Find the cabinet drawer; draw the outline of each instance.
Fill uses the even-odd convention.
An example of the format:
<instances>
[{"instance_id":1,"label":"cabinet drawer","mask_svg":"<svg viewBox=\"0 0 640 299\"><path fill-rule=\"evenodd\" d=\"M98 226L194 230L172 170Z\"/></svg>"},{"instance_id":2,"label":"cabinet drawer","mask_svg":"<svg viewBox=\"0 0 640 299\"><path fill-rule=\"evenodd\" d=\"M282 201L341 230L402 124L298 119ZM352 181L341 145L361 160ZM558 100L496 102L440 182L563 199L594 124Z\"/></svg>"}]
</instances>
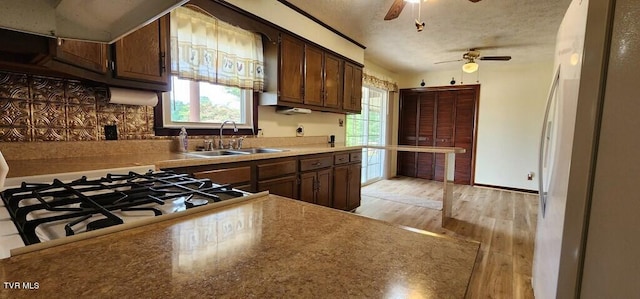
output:
<instances>
[{"instance_id":1,"label":"cabinet drawer","mask_svg":"<svg viewBox=\"0 0 640 299\"><path fill-rule=\"evenodd\" d=\"M360 162L362 159L362 152L360 151L358 152L354 152L350 153L350 162Z\"/></svg>"},{"instance_id":2,"label":"cabinet drawer","mask_svg":"<svg viewBox=\"0 0 640 299\"><path fill-rule=\"evenodd\" d=\"M291 161L275 162L276 163L262 164L257 166L258 176L258 180L260 180L282 176L289 174L295 174L297 170L296 165L296 160L289 160Z\"/></svg>"},{"instance_id":3,"label":"cabinet drawer","mask_svg":"<svg viewBox=\"0 0 640 299\"><path fill-rule=\"evenodd\" d=\"M339 153L334 155L334 164L336 165L348 163L350 159L350 154L348 153Z\"/></svg>"},{"instance_id":4,"label":"cabinet drawer","mask_svg":"<svg viewBox=\"0 0 640 299\"><path fill-rule=\"evenodd\" d=\"M301 159L300 162L300 171L306 171L324 168L329 167L333 165L333 156L325 156L327 157L322 157L305 159Z\"/></svg>"},{"instance_id":5,"label":"cabinet drawer","mask_svg":"<svg viewBox=\"0 0 640 299\"><path fill-rule=\"evenodd\" d=\"M212 182L220 184L234 184L246 182L251 182L251 169L249 165L244 167L231 168L215 170L198 172L192 174L197 178L209 178Z\"/></svg>"}]
</instances>

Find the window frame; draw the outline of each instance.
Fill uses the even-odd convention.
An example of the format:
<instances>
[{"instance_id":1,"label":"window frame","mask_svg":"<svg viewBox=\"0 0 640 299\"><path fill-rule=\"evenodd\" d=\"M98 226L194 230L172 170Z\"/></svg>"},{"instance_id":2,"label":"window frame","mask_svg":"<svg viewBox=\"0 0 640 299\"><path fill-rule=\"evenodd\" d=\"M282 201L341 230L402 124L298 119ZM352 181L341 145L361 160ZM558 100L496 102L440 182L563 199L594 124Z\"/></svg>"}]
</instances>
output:
<instances>
[{"instance_id":1,"label":"window frame","mask_svg":"<svg viewBox=\"0 0 640 299\"><path fill-rule=\"evenodd\" d=\"M157 105L154 108L154 130L156 136L175 136L179 134L181 127L165 126L164 119L165 94L163 93L158 93L159 100ZM223 135L245 135L252 136L257 133L258 125L258 113L259 93L252 90L251 95L252 116L247 116L252 118L252 127L248 128L239 128L237 133L232 130L228 130L228 127L223 130ZM206 128L190 127L186 125L184 126L187 130L188 134L193 135L220 135L220 128ZM208 123L215 127L216 124L212 123Z\"/></svg>"}]
</instances>

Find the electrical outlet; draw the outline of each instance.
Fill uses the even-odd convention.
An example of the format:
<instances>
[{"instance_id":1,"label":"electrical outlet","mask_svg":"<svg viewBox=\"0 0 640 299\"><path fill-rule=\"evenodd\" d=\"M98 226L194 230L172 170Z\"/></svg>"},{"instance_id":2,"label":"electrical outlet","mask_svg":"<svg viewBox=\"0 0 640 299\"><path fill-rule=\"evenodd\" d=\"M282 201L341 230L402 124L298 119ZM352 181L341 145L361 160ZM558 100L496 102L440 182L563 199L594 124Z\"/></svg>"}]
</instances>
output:
<instances>
[{"instance_id":1,"label":"electrical outlet","mask_svg":"<svg viewBox=\"0 0 640 299\"><path fill-rule=\"evenodd\" d=\"M534 173L533 172L529 172L527 175L527 180L533 180Z\"/></svg>"},{"instance_id":2,"label":"electrical outlet","mask_svg":"<svg viewBox=\"0 0 640 299\"><path fill-rule=\"evenodd\" d=\"M304 136L304 126L300 124L298 124L297 127L296 132L296 136L299 137Z\"/></svg>"}]
</instances>

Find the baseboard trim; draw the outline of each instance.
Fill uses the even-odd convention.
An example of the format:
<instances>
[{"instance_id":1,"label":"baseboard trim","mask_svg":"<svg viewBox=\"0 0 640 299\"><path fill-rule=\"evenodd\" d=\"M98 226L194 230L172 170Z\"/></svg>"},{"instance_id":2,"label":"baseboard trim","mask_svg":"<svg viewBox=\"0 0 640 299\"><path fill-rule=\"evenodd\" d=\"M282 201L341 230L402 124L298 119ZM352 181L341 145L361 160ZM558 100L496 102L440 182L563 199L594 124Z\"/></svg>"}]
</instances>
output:
<instances>
[{"instance_id":1,"label":"baseboard trim","mask_svg":"<svg viewBox=\"0 0 640 299\"><path fill-rule=\"evenodd\" d=\"M490 188L497 189L507 190L510 191L526 193L531 194L538 194L538 191L533 190L523 189L508 187L498 186L494 185L480 184L474 184L473 186Z\"/></svg>"}]
</instances>

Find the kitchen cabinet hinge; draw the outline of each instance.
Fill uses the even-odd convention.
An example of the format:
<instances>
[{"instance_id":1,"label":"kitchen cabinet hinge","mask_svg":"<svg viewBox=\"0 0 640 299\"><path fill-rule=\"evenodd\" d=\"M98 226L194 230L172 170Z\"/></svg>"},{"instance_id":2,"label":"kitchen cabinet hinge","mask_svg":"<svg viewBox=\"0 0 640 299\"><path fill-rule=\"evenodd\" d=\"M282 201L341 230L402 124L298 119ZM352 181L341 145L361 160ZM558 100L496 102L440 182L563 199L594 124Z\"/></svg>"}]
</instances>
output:
<instances>
[{"instance_id":1,"label":"kitchen cabinet hinge","mask_svg":"<svg viewBox=\"0 0 640 299\"><path fill-rule=\"evenodd\" d=\"M160 73L162 74L166 72L166 58L165 60L166 55L165 52L160 52Z\"/></svg>"}]
</instances>

